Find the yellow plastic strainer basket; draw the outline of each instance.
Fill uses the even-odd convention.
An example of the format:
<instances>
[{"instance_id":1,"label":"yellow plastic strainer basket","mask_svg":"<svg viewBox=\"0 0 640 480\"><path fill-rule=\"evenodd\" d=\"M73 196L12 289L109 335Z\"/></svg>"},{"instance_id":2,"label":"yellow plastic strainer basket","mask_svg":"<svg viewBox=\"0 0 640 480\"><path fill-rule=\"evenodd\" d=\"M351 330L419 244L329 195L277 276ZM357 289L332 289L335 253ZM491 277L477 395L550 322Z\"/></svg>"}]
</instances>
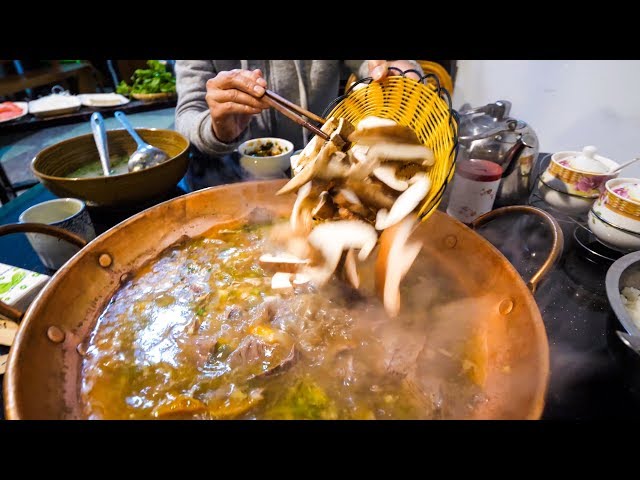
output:
<instances>
[{"instance_id":1,"label":"yellow plastic strainer basket","mask_svg":"<svg viewBox=\"0 0 640 480\"><path fill-rule=\"evenodd\" d=\"M323 117L344 117L355 125L362 119L368 116L375 116L391 119L402 125L412 128L422 143L434 151L435 162L427 172L432 184L430 191L420 207L419 216L422 221L426 220L440 203L447 184L452 179L457 151L458 118L451 106L450 94L441 87L436 76L429 74L424 76L420 82L401 76L389 76L382 82L372 82L370 78L363 79L352 86L345 95L337 98L327 109L331 111ZM362 83L369 84L364 87L356 88Z\"/></svg>"}]
</instances>

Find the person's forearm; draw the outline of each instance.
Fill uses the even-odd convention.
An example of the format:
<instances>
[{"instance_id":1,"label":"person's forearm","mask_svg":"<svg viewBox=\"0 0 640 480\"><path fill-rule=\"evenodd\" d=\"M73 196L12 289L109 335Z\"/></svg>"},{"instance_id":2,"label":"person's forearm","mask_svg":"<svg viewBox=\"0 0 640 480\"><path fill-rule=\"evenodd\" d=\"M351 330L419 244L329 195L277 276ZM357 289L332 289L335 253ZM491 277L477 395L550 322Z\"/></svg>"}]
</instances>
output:
<instances>
[{"instance_id":1,"label":"person's forearm","mask_svg":"<svg viewBox=\"0 0 640 480\"><path fill-rule=\"evenodd\" d=\"M175 118L176 130L186 136L193 145L201 152L208 155L220 156L232 152L237 146L237 142L231 143L222 142L215 137L211 124L211 117L205 97L206 93L206 81L216 75L211 61L203 60L178 60L175 67L176 75L176 84L178 95Z\"/></svg>"}]
</instances>

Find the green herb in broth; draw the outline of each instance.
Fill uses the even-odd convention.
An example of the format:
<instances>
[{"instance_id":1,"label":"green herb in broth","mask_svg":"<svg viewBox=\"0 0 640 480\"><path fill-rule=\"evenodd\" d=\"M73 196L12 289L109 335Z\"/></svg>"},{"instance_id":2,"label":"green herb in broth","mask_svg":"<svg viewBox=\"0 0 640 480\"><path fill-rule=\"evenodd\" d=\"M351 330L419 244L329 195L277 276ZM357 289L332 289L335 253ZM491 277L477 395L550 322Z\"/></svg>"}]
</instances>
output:
<instances>
[{"instance_id":1,"label":"green herb in broth","mask_svg":"<svg viewBox=\"0 0 640 480\"><path fill-rule=\"evenodd\" d=\"M90 163L81 167L65 176L68 178L86 178L103 176L103 172L101 163L99 160ZM110 157L111 170L110 171L111 175L116 175L128 173L128 165L129 155L120 155L112 154Z\"/></svg>"}]
</instances>

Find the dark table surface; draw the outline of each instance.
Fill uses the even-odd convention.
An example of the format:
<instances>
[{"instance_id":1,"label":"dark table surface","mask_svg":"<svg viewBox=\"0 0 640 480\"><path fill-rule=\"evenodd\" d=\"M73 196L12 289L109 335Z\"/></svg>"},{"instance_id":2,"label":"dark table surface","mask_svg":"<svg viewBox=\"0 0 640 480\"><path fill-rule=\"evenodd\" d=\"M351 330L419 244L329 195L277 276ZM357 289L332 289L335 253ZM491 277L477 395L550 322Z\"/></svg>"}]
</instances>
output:
<instances>
[{"instance_id":1,"label":"dark table surface","mask_svg":"<svg viewBox=\"0 0 640 480\"><path fill-rule=\"evenodd\" d=\"M608 333L615 319L607 301L604 285L605 274L610 263L594 263L574 240L575 223L559 218L565 239L564 252L555 268L540 285L535 295L546 329L549 341L551 373L543 419L583 420L587 419L640 418L640 410L637 406L640 400L627 385L620 366L613 357ZM514 265L523 278L528 279L540 266L549 250L550 236L541 226L539 220L534 217L511 215L497 219L478 231L499 249ZM14 265L50 274L40 263L23 234L0 238L0 262ZM20 213L30 205L55 197L39 184L0 209L0 224L16 222ZM97 232L100 233L137 211L119 212L101 212L89 210ZM184 193L186 187L183 181L168 197ZM529 202L546 209L537 199L535 190ZM445 209L447 199L446 195L439 209Z\"/></svg>"}]
</instances>

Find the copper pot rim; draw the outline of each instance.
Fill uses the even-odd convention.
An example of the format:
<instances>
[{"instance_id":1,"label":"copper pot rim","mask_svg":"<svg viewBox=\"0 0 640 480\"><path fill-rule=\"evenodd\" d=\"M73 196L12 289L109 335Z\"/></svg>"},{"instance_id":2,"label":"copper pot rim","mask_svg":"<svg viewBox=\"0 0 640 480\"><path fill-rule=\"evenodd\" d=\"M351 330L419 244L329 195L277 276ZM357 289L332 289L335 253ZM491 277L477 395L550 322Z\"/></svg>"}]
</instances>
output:
<instances>
[{"instance_id":1,"label":"copper pot rim","mask_svg":"<svg viewBox=\"0 0 640 480\"><path fill-rule=\"evenodd\" d=\"M533 405L524 418L528 420L537 420L541 418L544 410L547 392L549 387L550 371L549 344L545 326L538 306L532 292L540 278L536 278L533 289L525 281L515 268L499 250L481 235L474 231L474 225L480 226L488 221L477 220L471 227L441 212L437 212L455 224L473 234L480 241L502 259L502 267L508 271L508 275L521 285L529 309L533 316L533 323L538 345L541 349L538 360L540 364L539 376L537 380L536 398L532 401ZM88 255L96 252L90 252L91 242L87 247L82 249L55 273L29 306L21 321L25 323L35 321L36 317L34 313L43 298L48 297L63 277L73 270L74 266L81 261L83 255ZM18 354L18 348L12 348L9 353L6 372L3 384L5 405L5 414L7 419L23 419L16 395L16 372L13 367L14 359ZM150 210L159 208L178 199L170 199L148 208L110 228L94 239L94 241L107 239L117 231L139 220ZM202 189L182 196L206 195L209 190L228 188L229 184ZM26 329L19 328L13 343L23 348ZM286 183L280 179L274 180L258 180L244 183L263 184L269 184ZM111 297L104 297L104 304L110 301ZM485 217L497 216L490 211ZM552 263L552 257L548 257L546 264ZM512 209L515 207L504 207L500 210ZM533 207L523 207L535 210L540 210ZM536 275L541 276L540 270Z\"/></svg>"}]
</instances>

